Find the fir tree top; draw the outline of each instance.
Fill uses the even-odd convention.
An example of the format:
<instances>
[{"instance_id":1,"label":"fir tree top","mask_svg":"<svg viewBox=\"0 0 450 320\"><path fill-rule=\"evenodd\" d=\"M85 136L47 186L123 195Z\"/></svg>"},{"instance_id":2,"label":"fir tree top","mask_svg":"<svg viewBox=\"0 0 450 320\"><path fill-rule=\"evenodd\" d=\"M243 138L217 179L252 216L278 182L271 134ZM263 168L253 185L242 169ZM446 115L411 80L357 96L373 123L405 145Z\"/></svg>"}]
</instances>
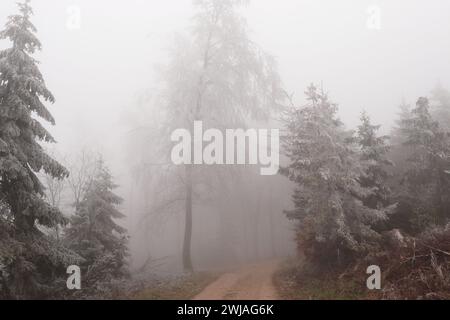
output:
<instances>
[{"instance_id":1,"label":"fir tree top","mask_svg":"<svg viewBox=\"0 0 450 320\"><path fill-rule=\"evenodd\" d=\"M35 52L37 48L39 51L41 48L41 43L34 34L37 30L33 24L31 23L30 18L33 14L32 6L31 8L30 4L30 0L27 0L23 3L18 3L20 14L13 15L9 16L9 21L7 22L5 30L1 34L2 39L9 38L14 45L15 49L25 51L31 54Z\"/></svg>"},{"instance_id":2,"label":"fir tree top","mask_svg":"<svg viewBox=\"0 0 450 320\"><path fill-rule=\"evenodd\" d=\"M378 136L377 132L378 132L381 127L380 125L373 125L370 118L368 114L364 111L360 117L361 123L358 127L357 133L358 137L358 141L362 149L362 160L370 160L379 161L384 159L384 157L389 150L389 148L386 142L390 138L387 136ZM382 164L391 164L386 161L382 161Z\"/></svg>"}]
</instances>

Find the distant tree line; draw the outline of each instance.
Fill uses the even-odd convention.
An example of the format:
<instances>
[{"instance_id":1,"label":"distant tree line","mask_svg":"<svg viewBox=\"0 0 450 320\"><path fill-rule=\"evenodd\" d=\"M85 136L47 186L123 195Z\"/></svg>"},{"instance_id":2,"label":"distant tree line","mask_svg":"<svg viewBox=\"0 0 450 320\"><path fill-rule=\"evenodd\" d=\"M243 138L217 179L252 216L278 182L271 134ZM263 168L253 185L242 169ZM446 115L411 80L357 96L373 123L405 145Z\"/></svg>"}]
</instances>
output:
<instances>
[{"instance_id":1,"label":"distant tree line","mask_svg":"<svg viewBox=\"0 0 450 320\"><path fill-rule=\"evenodd\" d=\"M337 116L338 107L323 90L311 85L306 92L308 103L302 107L291 106L284 116L286 131L284 139L284 153L290 161L280 172L296 184L296 188L292 197L294 209L286 210L286 215L296 223L298 250L318 269L342 269L363 258L385 249L386 234L395 230L403 235L413 237L433 228L446 227L450 218L450 137L449 133L450 113L450 93L439 86L432 94L432 105L427 97L420 97L415 106L411 107L403 103L391 137L379 135L380 126L373 124L366 112L361 115L361 122L356 131L347 130Z\"/></svg>"}]
</instances>

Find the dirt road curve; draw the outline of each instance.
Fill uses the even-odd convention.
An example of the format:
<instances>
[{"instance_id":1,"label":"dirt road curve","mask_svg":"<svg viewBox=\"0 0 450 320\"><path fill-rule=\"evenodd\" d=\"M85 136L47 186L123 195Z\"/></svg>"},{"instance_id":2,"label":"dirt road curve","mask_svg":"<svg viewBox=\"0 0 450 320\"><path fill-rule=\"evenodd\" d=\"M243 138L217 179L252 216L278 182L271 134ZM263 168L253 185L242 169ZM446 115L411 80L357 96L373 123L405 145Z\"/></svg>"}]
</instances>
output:
<instances>
[{"instance_id":1,"label":"dirt road curve","mask_svg":"<svg viewBox=\"0 0 450 320\"><path fill-rule=\"evenodd\" d=\"M250 265L230 273L227 273L221 276L207 287L198 295L193 300L278 300L279 297L273 284L272 277L277 268L279 263L275 261L251 265Z\"/></svg>"}]
</instances>

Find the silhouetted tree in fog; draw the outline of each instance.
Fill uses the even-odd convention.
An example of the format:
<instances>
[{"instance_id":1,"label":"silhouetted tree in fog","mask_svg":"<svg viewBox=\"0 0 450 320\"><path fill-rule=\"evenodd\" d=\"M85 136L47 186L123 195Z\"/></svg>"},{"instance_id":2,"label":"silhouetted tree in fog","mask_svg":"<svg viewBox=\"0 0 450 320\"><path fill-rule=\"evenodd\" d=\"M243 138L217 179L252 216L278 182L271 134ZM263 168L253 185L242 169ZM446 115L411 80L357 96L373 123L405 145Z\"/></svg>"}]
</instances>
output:
<instances>
[{"instance_id":1,"label":"silhouetted tree in fog","mask_svg":"<svg viewBox=\"0 0 450 320\"><path fill-rule=\"evenodd\" d=\"M412 216L413 224L416 230L421 230L429 224L439 224L445 222L449 217L449 197L450 177L447 172L450 167L449 157L450 153L448 135L440 127L438 123L431 118L429 102L427 98L420 98L417 103L416 108L411 111L411 117L403 120L402 127L403 136L405 140L404 145L409 151L409 157L407 160L407 170L403 177L403 183L406 189L406 193L403 200L410 204Z\"/></svg>"},{"instance_id":2,"label":"silhouetted tree in fog","mask_svg":"<svg viewBox=\"0 0 450 320\"><path fill-rule=\"evenodd\" d=\"M165 74L165 87L164 95L167 106L167 131L179 128L186 128L193 134L193 121L202 120L205 126L223 129L227 128L244 127L248 120L267 117L271 110L277 106L277 101L281 96L278 76L275 70L274 61L249 39L246 23L237 10L244 1L232 0L204 0L195 2L198 12L194 18L194 23L189 37L179 38ZM184 168L185 210L185 235L183 249L183 265L186 270L192 270L191 251L191 244L193 224L193 199L195 192L196 183L201 175L205 175L204 167L186 164Z\"/></svg>"},{"instance_id":3,"label":"silhouetted tree in fog","mask_svg":"<svg viewBox=\"0 0 450 320\"><path fill-rule=\"evenodd\" d=\"M450 133L450 92L441 85L437 85L432 92L431 99L431 105L430 112L434 119L434 120L438 121L443 130Z\"/></svg>"},{"instance_id":4,"label":"silhouetted tree in fog","mask_svg":"<svg viewBox=\"0 0 450 320\"><path fill-rule=\"evenodd\" d=\"M73 200L73 205L76 209L79 204L83 198L91 183L96 174L96 170L98 169L98 165L99 157L92 152L87 150L88 149L83 149L76 157L71 166L70 164L70 175L67 181L70 190L72 194Z\"/></svg>"}]
</instances>

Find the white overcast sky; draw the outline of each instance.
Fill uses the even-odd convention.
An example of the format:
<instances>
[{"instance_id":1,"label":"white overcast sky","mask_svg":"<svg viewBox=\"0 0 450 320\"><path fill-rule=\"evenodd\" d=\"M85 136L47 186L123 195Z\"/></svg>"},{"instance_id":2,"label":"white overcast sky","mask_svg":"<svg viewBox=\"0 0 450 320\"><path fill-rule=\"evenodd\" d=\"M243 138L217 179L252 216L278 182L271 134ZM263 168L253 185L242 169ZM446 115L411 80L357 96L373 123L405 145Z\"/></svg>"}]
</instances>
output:
<instances>
[{"instance_id":1,"label":"white overcast sky","mask_svg":"<svg viewBox=\"0 0 450 320\"><path fill-rule=\"evenodd\" d=\"M253 0L245 11L254 39L278 60L280 73L286 88L302 101L305 87L312 82L323 83L333 99L340 104L340 117L351 127L356 126L360 110L364 108L387 129L392 123L398 105L403 98L413 104L419 96L427 95L438 81L450 88L450 1L446 0L339 0ZM164 60L164 54L174 32L183 31L193 13L192 0L33 0L35 15L33 20L38 29L38 35L43 44L43 52L38 55L47 84L58 100L51 110L57 118L57 126L51 130L63 146L71 147L77 144L85 144L105 146L126 130L120 127L120 117L127 108L132 108L137 94L152 86L153 66ZM381 30L367 29L368 9L372 4L381 8ZM79 7L81 14L81 28L73 30L66 27L69 15L67 11L72 6ZM4 25L7 15L16 12L15 0L0 0L0 26ZM0 42L0 50L8 44Z\"/></svg>"}]
</instances>

